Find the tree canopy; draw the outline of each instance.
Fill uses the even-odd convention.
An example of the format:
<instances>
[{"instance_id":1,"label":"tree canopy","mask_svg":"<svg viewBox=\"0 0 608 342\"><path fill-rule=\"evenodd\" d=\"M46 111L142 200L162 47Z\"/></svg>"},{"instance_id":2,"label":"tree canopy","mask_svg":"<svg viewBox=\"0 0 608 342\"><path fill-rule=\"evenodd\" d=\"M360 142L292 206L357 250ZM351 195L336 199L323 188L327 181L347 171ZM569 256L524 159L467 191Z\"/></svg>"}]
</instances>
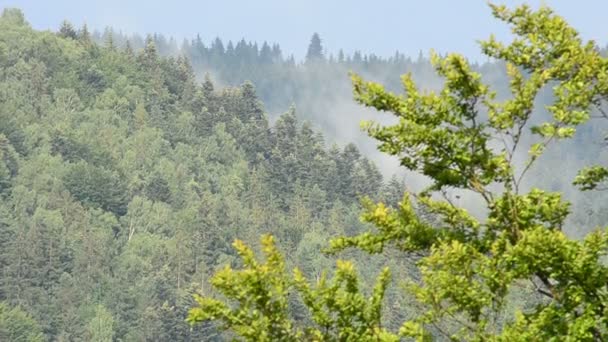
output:
<instances>
[{"instance_id":1,"label":"tree canopy","mask_svg":"<svg viewBox=\"0 0 608 342\"><path fill-rule=\"evenodd\" d=\"M313 62L322 60L324 57L323 53L323 49L321 39L318 33L314 33L311 39L306 55L306 61L309 62Z\"/></svg>"}]
</instances>

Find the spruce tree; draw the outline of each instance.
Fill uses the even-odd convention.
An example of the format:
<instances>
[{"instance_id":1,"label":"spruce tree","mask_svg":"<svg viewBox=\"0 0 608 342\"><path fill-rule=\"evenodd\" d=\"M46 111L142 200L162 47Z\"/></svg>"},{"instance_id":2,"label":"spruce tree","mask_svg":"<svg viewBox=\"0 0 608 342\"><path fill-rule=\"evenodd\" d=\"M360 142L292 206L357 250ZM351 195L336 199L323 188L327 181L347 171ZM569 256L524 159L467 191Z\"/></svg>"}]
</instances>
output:
<instances>
[{"instance_id":1,"label":"spruce tree","mask_svg":"<svg viewBox=\"0 0 608 342\"><path fill-rule=\"evenodd\" d=\"M66 20L64 20L61 24L58 34L62 37L65 38L77 39L78 35L72 24Z\"/></svg>"},{"instance_id":2,"label":"spruce tree","mask_svg":"<svg viewBox=\"0 0 608 342\"><path fill-rule=\"evenodd\" d=\"M324 59L322 43L321 39L318 33L314 33L311 39L306 55L306 62L316 62L320 61Z\"/></svg>"}]
</instances>

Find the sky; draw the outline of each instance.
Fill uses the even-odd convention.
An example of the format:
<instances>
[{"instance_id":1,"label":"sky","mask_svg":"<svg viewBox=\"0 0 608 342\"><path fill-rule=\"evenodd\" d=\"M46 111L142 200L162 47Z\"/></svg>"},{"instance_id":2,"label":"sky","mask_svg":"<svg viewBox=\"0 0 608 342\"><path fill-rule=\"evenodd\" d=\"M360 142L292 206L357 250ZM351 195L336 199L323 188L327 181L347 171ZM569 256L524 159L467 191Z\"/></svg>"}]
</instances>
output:
<instances>
[{"instance_id":1,"label":"sky","mask_svg":"<svg viewBox=\"0 0 608 342\"><path fill-rule=\"evenodd\" d=\"M183 0L161 1L139 0L0 0L0 7L21 7L33 28L56 30L61 22L66 19L78 26L86 22L91 29L103 30L107 25L127 33L161 33L179 39L195 37L198 32L206 43L218 36L224 40L238 41L243 38L248 41L279 43L285 55L293 54L297 58L302 58L313 33L318 32L327 51L335 54L342 47L347 54L357 50L386 57L394 54L397 50L415 58L420 52L427 55L431 48L441 53L458 52L474 60L483 61L476 40L487 38L491 32L504 41L509 38L508 27L493 18L485 0L267 0ZM568 20L587 39L593 39L603 46L608 43L608 0L530 0L525 2L536 8L543 2ZM524 2L517 0L494 1L511 6Z\"/></svg>"}]
</instances>

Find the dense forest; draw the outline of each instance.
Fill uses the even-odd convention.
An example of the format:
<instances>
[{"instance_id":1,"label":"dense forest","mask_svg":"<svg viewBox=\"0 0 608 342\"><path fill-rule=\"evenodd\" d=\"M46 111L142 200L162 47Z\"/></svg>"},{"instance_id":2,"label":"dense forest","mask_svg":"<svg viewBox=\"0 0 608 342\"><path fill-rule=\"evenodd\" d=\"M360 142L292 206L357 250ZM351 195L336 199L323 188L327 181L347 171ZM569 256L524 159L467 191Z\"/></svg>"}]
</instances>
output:
<instances>
[{"instance_id":1,"label":"dense forest","mask_svg":"<svg viewBox=\"0 0 608 342\"><path fill-rule=\"evenodd\" d=\"M371 158L386 165L378 165L386 175L399 172L397 163L376 153L375 143L359 130L359 119L377 117L370 111L364 111L352 101L352 89L348 77L350 71L378 80L395 90L400 88L400 75L406 71L411 72L424 81L426 86L436 88L441 84L440 78L435 75L429 60L420 54L413 59L398 52L388 58L356 52L351 56L339 51L335 56L326 51L318 34L313 35L307 46L305 41L301 50L307 51L303 60L297 60L291 55L285 55L280 46L276 44L250 42L243 39L235 43L216 38L207 42L199 35L193 39L183 41L179 46L175 40L158 33L148 35L144 38L139 35L126 35L109 27L102 32L94 32L90 35L99 46L113 45L120 49L140 50L144 48L146 41L153 41L160 56L171 57L187 56L199 81L204 82L207 78L222 86L237 86L247 81L253 82L272 122L289 107L295 105L298 117L311 122L331 141L342 144L355 143L359 149ZM492 77L500 77L505 74L502 69L490 67L488 75L493 71ZM385 120L392 120L387 116Z\"/></svg>"},{"instance_id":2,"label":"dense forest","mask_svg":"<svg viewBox=\"0 0 608 342\"><path fill-rule=\"evenodd\" d=\"M208 79L225 86L237 86L250 80L255 86L257 94L264 104L270 121L275 121L288 107L295 106L298 119L308 121L332 143L346 144L353 143L366 157L375 162L382 174L390 179L395 174L400 181L406 174L409 181L408 186L415 189L422 187L426 180L404 170L395 159L377 151L377 143L360 129L360 120L372 120L385 124L395 123L394 117L358 106L352 99L352 87L348 74L353 72L363 77L383 84L389 91L400 92L402 88L400 75L410 73L422 89L439 90L443 84L442 77L436 74L430 59L422 53L416 56L407 56L399 52L388 58L359 52L347 56L341 51L333 53L326 51L318 34L314 34L308 44L303 44L302 50L307 52L303 60L297 60L291 55L285 55L279 45L265 42L259 44L242 40L236 43L215 38L206 43L201 36L178 43L175 39L159 34L151 34L143 38L139 35L126 35L109 27L102 32L92 33L93 40L101 46L113 45L120 49L142 50L146 41L153 41L160 55L177 58L181 55L188 57L199 83ZM571 219L579 228L568 233L580 236L595 226L603 224L608 216L603 216L601 208L595 203L606 197L602 194L581 193L567 185L579 168L597 161L598 157L606 153L604 137L608 124L602 120L595 120L592 125L584 125L573 140L564 142L560 145L550 146L541 158L542 162L532 168L529 183L562 192L581 210L574 210ZM497 99L503 100L512 96L504 60L488 57L486 62L471 61L471 68L480 74L483 80L497 92ZM554 96L548 88L540 91L536 99L537 107L532 122L540 122L549 115L541 106L552 102ZM545 172L555 168L563 168L561 173ZM517 160L523 164L524 152ZM601 47L600 51L604 56L607 50ZM472 204L468 209L476 210L476 205ZM458 194L465 200L468 194ZM595 215L588 215L591 210Z\"/></svg>"},{"instance_id":3,"label":"dense forest","mask_svg":"<svg viewBox=\"0 0 608 342\"><path fill-rule=\"evenodd\" d=\"M460 62L446 57L443 70L423 55L412 58L399 53L389 58L361 54L327 53L318 34L313 35L303 62L285 54L277 44L214 40L206 44L201 37L179 43L160 34L127 36L108 28L102 34L64 21L55 32L33 30L19 9L5 9L0 20L0 341L219 341L241 336L256 341L242 329L213 319L229 317L224 310L213 317L196 318L196 309L206 305L207 315L220 305L202 298L231 298L231 287L256 296L271 288L281 307L267 315L282 313L300 325L319 323L320 308L330 296L352 300L360 327L375 326L381 313L383 330L404 332L401 337L444 339L460 319L471 320L453 307L451 319L436 312L404 329L402 323L416 319L425 309L424 293L407 294L405 282L437 280L437 294L444 283L417 268L430 255L432 230L392 232L393 227L416 216L417 227L457 225L459 234L440 236L476 245L479 254L490 253L486 237L474 241L465 239L475 218L488 215L497 222L503 218L474 196L487 193L458 178L481 174L483 187L502 186L502 170L474 150L458 161L460 175L437 173L450 167L439 150L416 155L419 146L451 142L444 136L432 143L424 137L401 141L395 130L368 127L368 133L381 142L382 153L376 151L376 143L359 130L359 120L373 113L352 101L353 86L347 74L352 71L396 91L403 85L398 75L409 73L422 89L441 89L446 84L462 96L461 83L443 81L464 70L451 68ZM607 150L602 139L608 119L578 127L574 138L546 149L524 179L516 182L522 192L533 187L562 192L572 203L570 216L525 218L524 223L559 224L569 237L580 238L605 221L606 192L579 192L570 184L580 168L604 159ZM514 63L533 75L536 70L505 54L495 54L490 62L469 66L504 100L516 93L506 62ZM407 106L354 76L356 99L369 107L398 114ZM408 207L404 191L427 186L473 213L472 217L420 197ZM276 272L254 284L225 271L226 265ZM282 293L283 267L298 267L297 291ZM526 286L508 308L546 303ZM272 335L279 318L266 337L272 340L332 340L328 335ZM541 86L533 96L538 107L554 103L559 94ZM327 271L339 281L317 292L306 291L305 279L323 284ZM541 195L521 201L545 206L534 213L556 210L555 198L546 201ZM540 125L554 114L548 109L537 110L523 124ZM270 262L257 269L246 256L264 252ZM391 268L396 285L387 287L388 276L373 284L382 267ZM367 308L358 289L385 299ZM345 262L335 269L337 253L357 264L358 278ZM517 152L508 161L526 167L527 151ZM343 310L334 323L347 326L353 310ZM447 117L439 124L464 129L457 118ZM472 310L470 302L459 301L455 290L444 297ZM405 148L424 161L413 161L400 154ZM437 99L427 98L415 110L437 111L423 106ZM534 142L534 134L522 134L521 144ZM356 328L335 341L358 337ZM377 116L382 124L400 121L387 116ZM422 176L396 169L398 163ZM605 177L599 168L586 176ZM389 249L382 244L406 238ZM380 227L380 236L369 233L373 226ZM583 124L571 118L565 125ZM468 340L474 335L453 335ZM245 295L239 303L252 303ZM481 171L466 163L477 163ZM572 100L570 106L584 105Z\"/></svg>"},{"instance_id":4,"label":"dense forest","mask_svg":"<svg viewBox=\"0 0 608 342\"><path fill-rule=\"evenodd\" d=\"M86 29L76 31L64 25L57 33L32 31L20 11L7 9L0 20L1 101L0 106L0 180L1 264L0 295L4 307L0 315L13 315L14 324L37 327L16 330L43 340L76 341L103 341L108 340L149 341L197 340L210 334L206 329L191 329L184 319L197 291L207 292L207 276L236 257L230 245L236 237L256 242L260 233L273 233L292 254L291 262L306 265L311 275L329 265L327 258L317 251L332 235L358 232L363 226L358 221L358 198L365 195L396 203L402 194L402 184L395 178L385 182L376 165L365 158L353 144L331 145L308 121L300 121L290 107L271 125L252 83L220 89L209 80L198 83L188 58L160 58L154 41L147 41L144 49L120 49L111 44L96 45ZM9 334L7 340L27 339Z\"/></svg>"}]
</instances>

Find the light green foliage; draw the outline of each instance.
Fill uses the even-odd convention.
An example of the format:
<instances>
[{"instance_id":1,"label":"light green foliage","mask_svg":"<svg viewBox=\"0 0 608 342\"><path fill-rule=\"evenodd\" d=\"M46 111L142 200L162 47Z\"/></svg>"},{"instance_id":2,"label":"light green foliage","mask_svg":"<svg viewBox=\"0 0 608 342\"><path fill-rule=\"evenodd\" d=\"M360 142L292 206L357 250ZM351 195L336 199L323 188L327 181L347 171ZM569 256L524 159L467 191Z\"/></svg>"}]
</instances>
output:
<instances>
[{"instance_id":1,"label":"light green foliage","mask_svg":"<svg viewBox=\"0 0 608 342\"><path fill-rule=\"evenodd\" d=\"M365 201L365 212L362 216L362 219L375 225L379 231L379 234L374 234L367 232L361 235L350 238L339 238L331 240L331 250L335 251L355 246L364 250L370 253L381 253L387 243L397 242L397 246L400 250L407 251L416 251L423 250L431 246L436 241L439 232L435 230L429 225L419 219L412 208L411 201L406 197L399 205L399 210L388 208L382 203L375 204L369 200Z\"/></svg>"},{"instance_id":2,"label":"light green foliage","mask_svg":"<svg viewBox=\"0 0 608 342\"><path fill-rule=\"evenodd\" d=\"M574 180L573 184L578 186L582 190L592 190L598 188L599 184L605 180L608 176L608 169L604 167L598 166L593 166L582 169Z\"/></svg>"},{"instance_id":3,"label":"light green foliage","mask_svg":"<svg viewBox=\"0 0 608 342\"><path fill-rule=\"evenodd\" d=\"M324 273L312 287L300 270L294 269L292 277L286 272L284 259L276 247L272 236L264 235L261 241L265 261L256 260L253 250L237 239L233 245L242 259L243 269L235 270L228 266L216 273L210 282L227 298L237 304L234 308L223 301L207 297L195 296L198 305L189 311L188 321L194 323L209 320L219 320L225 329L229 329L247 341L297 341L301 340L320 341L398 341L398 337L382 328L381 319L382 300L390 279L390 273L387 268L382 271L370 298L366 298L360 293L358 276L351 262L338 261L334 277L330 281ZM309 326L304 326L290 317L288 306L288 291L297 291L308 310L313 324Z\"/></svg>"},{"instance_id":4,"label":"light green foliage","mask_svg":"<svg viewBox=\"0 0 608 342\"><path fill-rule=\"evenodd\" d=\"M561 231L569 211L569 204L562 201L560 194L534 189L521 194L521 180L551 141L573 137L577 126L588 121L591 108L605 96L606 60L601 57L593 43L583 43L563 19L544 7L534 12L524 5L512 11L500 6L492 6L494 16L510 24L517 38L507 47L493 39L481 43L484 53L506 62L513 97L502 102L494 101L495 96L460 55L433 58L437 73L445 78L444 88L438 92L421 93L408 75L403 78L406 96L398 96L388 92L381 86L353 76L356 99L362 104L393 113L399 118L399 124L387 127L367 123L368 133L381 142L380 149L399 158L406 168L423 173L431 179L433 185L421 193L412 195L442 222L438 227L425 225L412 210L408 194L397 211L388 210L381 204L369 206L362 218L378 227L378 233L333 240L333 250L353 246L378 253L386 243L392 243L407 252L417 251L427 255L417 264L423 278L407 287L425 308L417 318L404 324L400 334L422 340L428 338L433 327L438 324L444 326L440 331L445 337L470 340L517 340L563 338L570 340L602 340L608 337L608 328L605 316L608 269L601 261L608 248L607 234L603 230L592 233L583 241L571 240ZM521 170L515 167L514 158L535 109L534 102L540 90L551 83L555 100L546 107L554 119L531 127L532 134L538 135L541 140L531 146L529 159ZM467 189L479 195L479 202L487 207L487 217L479 222L449 201L436 201L427 196L441 193L448 188ZM530 282L544 298L532 310L504 312L506 297L520 282ZM574 183L590 190L606 176L602 168L585 169ZM504 142L502 149L491 145L490 140L496 138ZM488 121L480 116L483 111L489 114Z\"/></svg>"},{"instance_id":5,"label":"light green foliage","mask_svg":"<svg viewBox=\"0 0 608 342\"><path fill-rule=\"evenodd\" d=\"M106 308L99 304L95 309L95 315L88 325L87 329L89 334L90 341L99 342L108 342L112 341L113 333L113 319L112 315L108 312Z\"/></svg>"},{"instance_id":6,"label":"light green foliage","mask_svg":"<svg viewBox=\"0 0 608 342\"><path fill-rule=\"evenodd\" d=\"M481 123L478 114L477 104L489 100L492 96L488 94L488 87L481 83L479 74L472 72L463 57L458 55L450 55L444 59L434 56L433 61L436 66L438 74L447 78L444 88L439 94L432 92L424 94L419 92L412 78L406 75L402 79L407 95L406 99L385 91L381 85L365 82L359 77L353 74L353 81L356 99L360 102L383 111L392 111L399 117L399 125L382 128L372 123L366 123L364 126L371 136L381 141L380 150L400 157L402 165L412 170L420 172L433 180L433 185L430 190L438 190L445 186L463 188L484 186L494 181L509 177L509 168L504 154L495 154L487 145L490 134L486 131L487 123ZM391 139L397 135L402 139Z\"/></svg>"},{"instance_id":7,"label":"light green foliage","mask_svg":"<svg viewBox=\"0 0 608 342\"><path fill-rule=\"evenodd\" d=\"M545 7L535 11L524 5L512 10L502 6L491 5L495 17L509 24L517 38L507 46L492 38L481 43L484 54L505 62L512 97L501 101L461 55L433 56L432 61L437 73L445 82L439 91L421 91L410 74L401 78L406 95L396 95L377 84L352 75L356 101L364 105L394 114L399 122L388 127L366 122L363 127L380 143L380 151L396 156L407 169L427 176L432 184L419 193L406 193L398 207L365 199L362 220L375 226L376 231L332 239L329 250L334 253L354 247L375 255L396 247L406 257L417 257L418 279L412 274L405 287L420 308L413 318L405 321L399 330L400 337L426 341L438 339L484 341L526 341L531 340L602 341L608 339L608 268L604 262L608 249L608 231L598 229L581 240L570 239L563 231L571 207L559 193L545 191L538 188L524 189L524 177L552 142L573 137L577 129L588 121L592 109L601 106L608 93L608 60L602 57L593 42L584 43L565 21ZM317 290L310 290L300 273L296 272L296 284L321 331L358 332L361 324L339 319L342 313L354 314L371 327L361 329L368 334L380 323L379 304L388 280L388 270L382 273L369 307L358 306L361 295L350 263L339 261L335 274L336 283L328 286L322 277ZM464 190L477 195L475 204L486 209L485 215L473 216L450 200L447 191ZM584 169L574 182L587 191L606 178L606 171L599 167ZM233 291L250 299L264 292L257 288L258 283L220 283L225 294ZM549 86L555 99L544 107L552 116L545 121L537 119L536 98ZM199 298L201 306L192 310L193 315L207 320L218 317L201 315L207 300ZM516 160L526 144L530 144L525 164L518 166ZM244 315L250 308L241 304L224 315ZM350 300L344 302L340 293L332 291L342 281ZM337 321L324 312L324 305L338 313ZM266 274L263 269L250 269L253 278ZM236 277L241 274L228 269L221 276ZM349 153L345 151L342 165L351 165ZM368 338L364 335L345 335L352 340ZM387 333L380 338L397 339L397 335ZM220 300L215 305L228 309ZM430 213L432 220L424 216L420 212ZM523 295L523 302L512 300Z\"/></svg>"},{"instance_id":8,"label":"light green foliage","mask_svg":"<svg viewBox=\"0 0 608 342\"><path fill-rule=\"evenodd\" d=\"M285 271L284 260L276 248L271 237L267 236L262 239L262 248L266 258L266 262L260 263L255 259L254 252L239 240L235 241L234 246L242 260L244 269L240 271L234 271L231 267L227 266L215 274L210 282L228 298L234 300L239 304L238 310L233 310L221 301L196 296L199 306L191 310L188 318L191 323L211 319L219 319L238 334L249 340L270 341L287 341L295 339L297 334L288 316L287 299L287 293L289 286Z\"/></svg>"},{"instance_id":9,"label":"light green foliage","mask_svg":"<svg viewBox=\"0 0 608 342\"><path fill-rule=\"evenodd\" d=\"M45 341L40 327L36 321L31 318L32 317L18 307L11 308L5 303L0 303L0 340L7 341L39 342Z\"/></svg>"},{"instance_id":10,"label":"light green foliage","mask_svg":"<svg viewBox=\"0 0 608 342\"><path fill-rule=\"evenodd\" d=\"M388 268L383 269L378 278L370 298L366 298L361 294L358 276L351 262L339 260L337 263L334 278L330 283L324 273L315 286L311 287L300 271L295 268L294 273L295 286L300 292L304 303L309 309L315 326L305 328L306 339L317 341L347 341L351 340L364 341L399 341L397 336L382 328L381 314L382 310L382 301L391 279Z\"/></svg>"}]
</instances>

